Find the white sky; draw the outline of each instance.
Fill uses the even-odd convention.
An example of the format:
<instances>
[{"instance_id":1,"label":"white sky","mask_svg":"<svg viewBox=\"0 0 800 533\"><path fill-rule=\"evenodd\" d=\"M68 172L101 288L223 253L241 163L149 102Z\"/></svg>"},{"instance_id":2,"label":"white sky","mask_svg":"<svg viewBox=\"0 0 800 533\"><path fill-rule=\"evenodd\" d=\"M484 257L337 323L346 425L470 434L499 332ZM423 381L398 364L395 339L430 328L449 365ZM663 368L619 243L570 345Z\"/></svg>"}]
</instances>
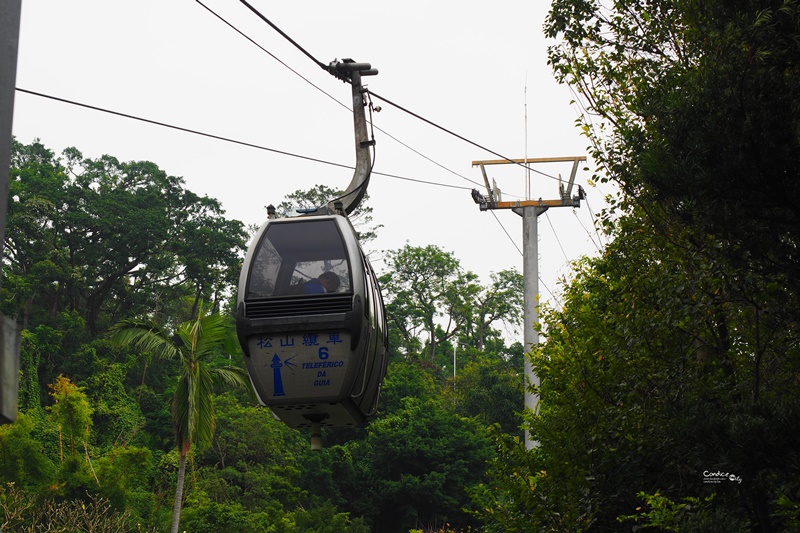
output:
<instances>
[{"instance_id":1,"label":"white sky","mask_svg":"<svg viewBox=\"0 0 800 533\"><path fill-rule=\"evenodd\" d=\"M23 0L17 78L17 87L280 150L349 165L355 164L351 113L226 26L194 0ZM313 0L285 2L250 0L255 7L324 64L343 56L372 64L381 74L363 80L377 93L477 143L514 159L525 156L525 104L527 99L528 157L586 155L587 140L580 136L569 88L557 85L546 62L546 41L541 32L549 3L540 0L363 2ZM266 217L265 204L278 204L286 194L321 183L344 189L353 172L167 129L16 92L13 134L25 144L37 137L56 154L73 145L92 159L106 153L123 160L150 160L170 174L183 177L189 190L221 200L228 217L259 225ZM488 212L480 212L467 190L428 185L373 175L369 189L375 222L385 225L367 249L382 250L436 244L455 254L463 266L488 282L489 273L512 267L522 270L522 219L510 211ZM454 173L482 183L481 173L470 161L497 157L446 134L376 99L383 110L374 116L375 125L450 170L443 170L376 130L377 152L375 171L461 187L475 186ZM556 279L568 273L565 260L598 252L590 212L585 202L581 209L553 208L540 218L540 277L548 288L558 294ZM350 101L349 87L325 73L236 0L203 0L205 4L340 102ZM524 169L512 165L487 168L505 193L524 197ZM590 209L596 216L610 190L586 186L590 173L580 169L576 182L587 190ZM556 199L559 192L555 181L532 173L533 198ZM546 174L569 176L571 164L536 165ZM552 299L546 287L539 286L543 300Z\"/></svg>"}]
</instances>

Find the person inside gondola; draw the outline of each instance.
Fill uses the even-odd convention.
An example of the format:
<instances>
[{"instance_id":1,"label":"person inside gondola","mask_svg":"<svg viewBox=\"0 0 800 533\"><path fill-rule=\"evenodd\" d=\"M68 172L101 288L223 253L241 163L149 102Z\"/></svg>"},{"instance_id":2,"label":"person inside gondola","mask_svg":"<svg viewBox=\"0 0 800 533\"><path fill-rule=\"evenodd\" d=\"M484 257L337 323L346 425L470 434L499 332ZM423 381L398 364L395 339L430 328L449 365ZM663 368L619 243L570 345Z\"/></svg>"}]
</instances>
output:
<instances>
[{"instance_id":1,"label":"person inside gondola","mask_svg":"<svg viewBox=\"0 0 800 533\"><path fill-rule=\"evenodd\" d=\"M334 292L340 287L340 278L333 272L330 271L322 273L318 278L311 279L301 285L302 290L297 292L304 294L321 294Z\"/></svg>"}]
</instances>

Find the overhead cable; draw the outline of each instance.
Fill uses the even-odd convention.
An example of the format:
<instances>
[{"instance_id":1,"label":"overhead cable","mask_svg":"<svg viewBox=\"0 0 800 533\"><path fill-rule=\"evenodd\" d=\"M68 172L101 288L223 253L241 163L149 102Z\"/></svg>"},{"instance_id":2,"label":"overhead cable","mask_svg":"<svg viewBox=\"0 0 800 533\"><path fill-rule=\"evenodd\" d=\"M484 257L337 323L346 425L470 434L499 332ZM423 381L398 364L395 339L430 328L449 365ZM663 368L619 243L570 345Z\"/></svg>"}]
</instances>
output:
<instances>
[{"instance_id":1,"label":"overhead cable","mask_svg":"<svg viewBox=\"0 0 800 533\"><path fill-rule=\"evenodd\" d=\"M324 70L328 71L328 65L325 64L318 60L311 54L291 38L276 25L269 20L245 0L240 0L240 2L253 12L257 16L271 27L316 64Z\"/></svg>"},{"instance_id":2,"label":"overhead cable","mask_svg":"<svg viewBox=\"0 0 800 533\"><path fill-rule=\"evenodd\" d=\"M266 151L297 158L344 168L354 168L349 166L289 152L229 138L209 133L170 124L142 117L87 104L17 87L17 91L28 94L45 98L64 103L134 120L164 127L210 138Z\"/></svg>"},{"instance_id":3,"label":"overhead cable","mask_svg":"<svg viewBox=\"0 0 800 533\"><path fill-rule=\"evenodd\" d=\"M598 252L602 252L601 247L596 243L594 238L591 233L581 221L577 214L577 211L573 209L573 213L578 221L580 225L586 233Z\"/></svg>"},{"instance_id":4,"label":"overhead cable","mask_svg":"<svg viewBox=\"0 0 800 533\"><path fill-rule=\"evenodd\" d=\"M346 109L351 110L343 103L294 69L274 54L258 43L224 18L201 1L199 0L194 0L200 5L229 27L260 49L286 68L309 84Z\"/></svg>"},{"instance_id":5,"label":"overhead cable","mask_svg":"<svg viewBox=\"0 0 800 533\"><path fill-rule=\"evenodd\" d=\"M522 257L523 253L517 245L513 238L510 235L503 224L502 223L498 218L494 212L494 210L489 210L489 211L503 230L511 242L517 250Z\"/></svg>"},{"instance_id":6,"label":"overhead cable","mask_svg":"<svg viewBox=\"0 0 800 533\"><path fill-rule=\"evenodd\" d=\"M504 160L518 165L526 169L559 182L559 178L545 173L531 167L523 163L518 162L458 134L430 120L425 118L418 114L368 89L369 93L373 96L390 105L414 117L459 139L480 149L490 153Z\"/></svg>"},{"instance_id":7,"label":"overhead cable","mask_svg":"<svg viewBox=\"0 0 800 533\"><path fill-rule=\"evenodd\" d=\"M549 217L549 215L546 210L544 213L547 220L550 226L553 231L553 233L565 259L565 261L569 262L569 260L556 231Z\"/></svg>"},{"instance_id":8,"label":"overhead cable","mask_svg":"<svg viewBox=\"0 0 800 533\"><path fill-rule=\"evenodd\" d=\"M348 111L352 112L352 109L342 102L301 74L275 55L209 7L199 0L194 0L221 21L256 46L294 74ZM375 125L370 121L372 127L416 154L434 164L458 177L475 185L482 186L482 184L463 175L449 168L417 150L381 128ZM307 55L311 57L315 64L321 65L321 63L312 56L295 42L290 41ZM267 20L265 21L273 28L274 24ZM259 18L266 19L259 12ZM278 30L283 35L285 35L282 31ZM253 8L247 4L252 11Z\"/></svg>"},{"instance_id":9,"label":"overhead cable","mask_svg":"<svg viewBox=\"0 0 800 533\"><path fill-rule=\"evenodd\" d=\"M558 177L547 174L522 163L518 162L475 142L415 113L404 107L368 89L367 90L371 95L396 108L414 117L459 139L480 149L490 153L502 159L516 164L533 172L554 180L560 181ZM263 21L276 31L305 55L313 62L324 70L330 72L329 67L317 59L278 27L252 6L245 0L239 0Z\"/></svg>"},{"instance_id":10,"label":"overhead cable","mask_svg":"<svg viewBox=\"0 0 800 533\"><path fill-rule=\"evenodd\" d=\"M460 178L478 186L483 186L483 184L467 177L449 168L420 152L377 126L372 126L382 133L413 152L437 166L451 173Z\"/></svg>"},{"instance_id":11,"label":"overhead cable","mask_svg":"<svg viewBox=\"0 0 800 533\"><path fill-rule=\"evenodd\" d=\"M544 287L550 295L557 303L563 307L563 303L561 301L547 285L539 275L538 279L539 281Z\"/></svg>"},{"instance_id":12,"label":"overhead cable","mask_svg":"<svg viewBox=\"0 0 800 533\"><path fill-rule=\"evenodd\" d=\"M600 237L601 234L608 237L603 227L597 220L588 202L588 199L584 198L586 204L590 214L591 219L595 229L599 231L598 238L602 244L602 240Z\"/></svg>"},{"instance_id":13,"label":"overhead cable","mask_svg":"<svg viewBox=\"0 0 800 533\"><path fill-rule=\"evenodd\" d=\"M260 145L187 128L121 112L38 92L16 87L16 91L80 107L150 124L222 141L296 158L336 167L354 170L354 166L329 161ZM467 187L451 185L391 174L378 172L372 172L376 175L429 185L466 190L471 190Z\"/></svg>"}]
</instances>

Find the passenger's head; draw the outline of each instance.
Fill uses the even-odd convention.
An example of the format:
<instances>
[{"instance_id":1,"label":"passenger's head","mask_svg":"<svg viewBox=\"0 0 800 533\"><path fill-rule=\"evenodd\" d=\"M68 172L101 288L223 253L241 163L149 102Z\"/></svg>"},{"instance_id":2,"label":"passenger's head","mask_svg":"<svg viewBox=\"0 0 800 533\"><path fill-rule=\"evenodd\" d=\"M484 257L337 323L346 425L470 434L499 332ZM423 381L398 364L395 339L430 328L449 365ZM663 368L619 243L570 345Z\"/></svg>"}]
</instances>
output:
<instances>
[{"instance_id":1,"label":"passenger's head","mask_svg":"<svg viewBox=\"0 0 800 533\"><path fill-rule=\"evenodd\" d=\"M340 278L333 272L330 271L322 273L319 277L320 284L325 288L326 292L335 292L339 288L340 284Z\"/></svg>"}]
</instances>

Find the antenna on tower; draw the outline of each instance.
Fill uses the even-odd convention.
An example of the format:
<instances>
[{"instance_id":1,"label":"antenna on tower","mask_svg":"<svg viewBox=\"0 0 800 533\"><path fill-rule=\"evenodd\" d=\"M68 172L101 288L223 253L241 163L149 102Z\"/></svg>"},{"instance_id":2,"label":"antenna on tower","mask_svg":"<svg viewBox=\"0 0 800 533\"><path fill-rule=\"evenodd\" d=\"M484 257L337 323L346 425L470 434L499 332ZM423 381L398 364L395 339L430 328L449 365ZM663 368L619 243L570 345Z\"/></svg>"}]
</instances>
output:
<instances>
[{"instance_id":1,"label":"antenna on tower","mask_svg":"<svg viewBox=\"0 0 800 533\"><path fill-rule=\"evenodd\" d=\"M528 158L528 126L527 103L527 70L525 74L524 97L524 155L526 162ZM525 170L525 200L531 200L530 179L530 168L526 163Z\"/></svg>"}]
</instances>

